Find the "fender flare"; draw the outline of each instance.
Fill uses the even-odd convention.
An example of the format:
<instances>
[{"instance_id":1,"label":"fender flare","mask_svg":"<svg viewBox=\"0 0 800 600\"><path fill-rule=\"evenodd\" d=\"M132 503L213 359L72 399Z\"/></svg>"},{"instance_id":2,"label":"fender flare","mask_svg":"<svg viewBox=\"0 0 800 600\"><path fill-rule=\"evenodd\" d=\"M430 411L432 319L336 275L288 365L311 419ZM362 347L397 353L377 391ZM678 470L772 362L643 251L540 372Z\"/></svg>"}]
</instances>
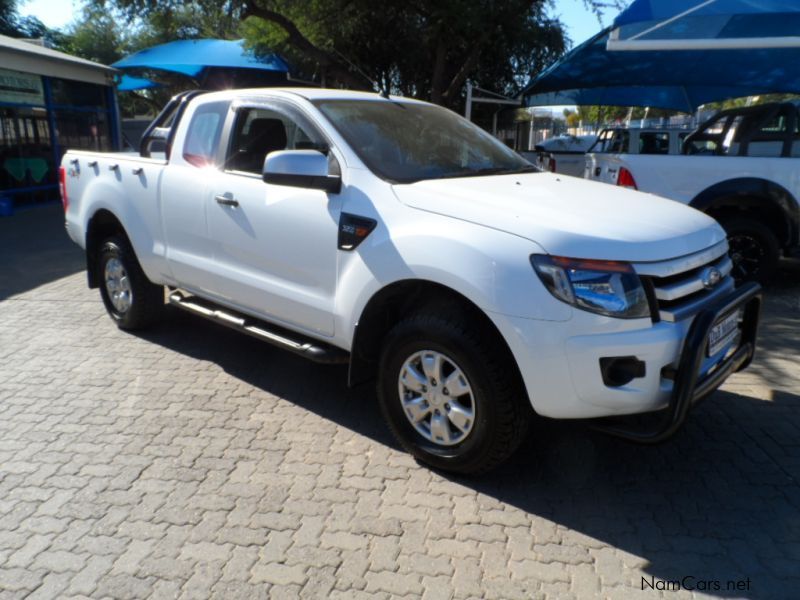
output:
<instances>
[{"instance_id":1,"label":"fender flare","mask_svg":"<svg viewBox=\"0 0 800 600\"><path fill-rule=\"evenodd\" d=\"M727 180L710 186L693 198L689 205L694 208L703 212L708 212L718 206L737 206L757 208L767 202L769 206L781 214L785 225L778 233L783 246L790 246L797 245L800 238L800 202L784 187L774 182L763 178L747 177Z\"/></svg>"}]
</instances>

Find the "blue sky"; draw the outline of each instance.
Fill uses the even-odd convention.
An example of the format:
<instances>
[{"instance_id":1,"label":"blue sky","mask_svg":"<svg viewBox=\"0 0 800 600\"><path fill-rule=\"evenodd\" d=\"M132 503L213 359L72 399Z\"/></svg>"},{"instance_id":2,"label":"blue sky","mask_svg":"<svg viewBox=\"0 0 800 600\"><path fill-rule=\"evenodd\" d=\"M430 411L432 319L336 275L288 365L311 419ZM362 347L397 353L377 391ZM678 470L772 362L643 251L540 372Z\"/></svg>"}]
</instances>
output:
<instances>
[{"instance_id":1,"label":"blue sky","mask_svg":"<svg viewBox=\"0 0 800 600\"><path fill-rule=\"evenodd\" d=\"M567 27L567 33L575 45L581 43L600 30L601 26L596 17L587 10L581 0L556 0L552 15L560 17ZM37 17L47 26L53 28L60 28L68 24L79 11L83 3L81 0L22 0L19 12L23 15L33 15ZM603 25L608 25L616 14L616 10L610 9L604 17Z\"/></svg>"}]
</instances>

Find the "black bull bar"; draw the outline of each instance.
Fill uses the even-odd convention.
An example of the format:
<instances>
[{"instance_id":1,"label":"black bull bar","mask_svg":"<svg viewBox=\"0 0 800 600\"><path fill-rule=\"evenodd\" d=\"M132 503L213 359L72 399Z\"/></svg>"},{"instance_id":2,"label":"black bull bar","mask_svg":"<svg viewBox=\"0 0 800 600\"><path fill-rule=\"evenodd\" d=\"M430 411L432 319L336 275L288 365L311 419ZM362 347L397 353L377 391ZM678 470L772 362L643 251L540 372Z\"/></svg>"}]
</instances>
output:
<instances>
[{"instance_id":1,"label":"black bull bar","mask_svg":"<svg viewBox=\"0 0 800 600\"><path fill-rule=\"evenodd\" d=\"M668 407L659 412L660 418L655 425L646 427L634 427L621 424L606 424L600 421L594 423L593 427L605 433L638 443L655 444L667 440L679 430L686 420L692 406L712 393L733 373L740 371L749 365L754 355L762 300L761 286L755 283L746 283L739 287L728 296L697 314L689 330L680 358ZM717 366L712 372L701 378L700 373L711 329L718 320L739 309L743 309L740 344L734 353Z\"/></svg>"}]
</instances>

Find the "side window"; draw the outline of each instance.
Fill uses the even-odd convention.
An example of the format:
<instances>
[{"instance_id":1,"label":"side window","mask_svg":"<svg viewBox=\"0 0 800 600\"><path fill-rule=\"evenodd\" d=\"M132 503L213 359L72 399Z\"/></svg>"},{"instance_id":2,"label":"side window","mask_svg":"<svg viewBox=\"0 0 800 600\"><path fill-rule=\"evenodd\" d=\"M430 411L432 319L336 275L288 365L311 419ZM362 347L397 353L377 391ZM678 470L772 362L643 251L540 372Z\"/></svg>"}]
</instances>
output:
<instances>
[{"instance_id":1,"label":"side window","mask_svg":"<svg viewBox=\"0 0 800 600\"><path fill-rule=\"evenodd\" d=\"M604 153L608 152L608 147L611 140L613 136L614 130L604 129L600 134L597 140L590 148L588 152Z\"/></svg>"},{"instance_id":2,"label":"side window","mask_svg":"<svg viewBox=\"0 0 800 600\"><path fill-rule=\"evenodd\" d=\"M735 156L739 155L740 145L745 133L751 126L751 120L741 115L738 115L729 121L728 129L724 136L722 143L723 152L728 155Z\"/></svg>"},{"instance_id":3,"label":"side window","mask_svg":"<svg viewBox=\"0 0 800 600\"><path fill-rule=\"evenodd\" d=\"M780 135L786 133L787 123L786 115L780 114L775 116L761 125L760 132L764 137L777 134Z\"/></svg>"},{"instance_id":4,"label":"side window","mask_svg":"<svg viewBox=\"0 0 800 600\"><path fill-rule=\"evenodd\" d=\"M231 133L231 139L225 162L225 170L257 174L261 174L266 155L275 151L313 149L327 153L328 147L321 135L298 113L265 108L240 108Z\"/></svg>"},{"instance_id":5,"label":"side window","mask_svg":"<svg viewBox=\"0 0 800 600\"><path fill-rule=\"evenodd\" d=\"M630 132L626 130L617 130L612 139L607 151L610 153L629 153Z\"/></svg>"},{"instance_id":6,"label":"side window","mask_svg":"<svg viewBox=\"0 0 800 600\"><path fill-rule=\"evenodd\" d=\"M226 113L228 106L228 102L217 102L202 105L195 111L189 125L183 149L183 158L190 164L197 167L203 167L214 164Z\"/></svg>"},{"instance_id":7,"label":"side window","mask_svg":"<svg viewBox=\"0 0 800 600\"><path fill-rule=\"evenodd\" d=\"M669 132L641 132L639 138L639 154L669 154Z\"/></svg>"}]
</instances>

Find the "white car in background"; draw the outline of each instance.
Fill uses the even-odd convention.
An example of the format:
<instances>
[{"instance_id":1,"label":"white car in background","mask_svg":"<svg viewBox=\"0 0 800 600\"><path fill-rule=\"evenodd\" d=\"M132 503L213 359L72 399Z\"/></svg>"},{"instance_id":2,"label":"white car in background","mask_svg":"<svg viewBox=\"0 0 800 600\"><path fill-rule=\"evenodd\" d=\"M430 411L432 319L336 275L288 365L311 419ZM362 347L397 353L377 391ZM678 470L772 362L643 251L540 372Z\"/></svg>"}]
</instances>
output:
<instances>
[{"instance_id":1,"label":"white car in background","mask_svg":"<svg viewBox=\"0 0 800 600\"><path fill-rule=\"evenodd\" d=\"M597 137L595 142L587 152L592 153L627 154L646 154L653 155L680 154L683 142L691 130L672 128L642 128L616 127L603 129Z\"/></svg>"},{"instance_id":2,"label":"white car in background","mask_svg":"<svg viewBox=\"0 0 800 600\"><path fill-rule=\"evenodd\" d=\"M629 152L633 138L615 132L586 155L585 178L654 194L689 205L717 219L727 231L736 279L767 281L773 273L781 256L800 256L800 115L796 104L789 102L736 108L720 112L683 138L680 152Z\"/></svg>"},{"instance_id":3,"label":"white car in background","mask_svg":"<svg viewBox=\"0 0 800 600\"><path fill-rule=\"evenodd\" d=\"M535 162L543 170L582 178L585 164L585 154L593 146L597 139L597 135L591 134L582 136L564 135L555 137L544 140L535 146Z\"/></svg>"}]
</instances>

